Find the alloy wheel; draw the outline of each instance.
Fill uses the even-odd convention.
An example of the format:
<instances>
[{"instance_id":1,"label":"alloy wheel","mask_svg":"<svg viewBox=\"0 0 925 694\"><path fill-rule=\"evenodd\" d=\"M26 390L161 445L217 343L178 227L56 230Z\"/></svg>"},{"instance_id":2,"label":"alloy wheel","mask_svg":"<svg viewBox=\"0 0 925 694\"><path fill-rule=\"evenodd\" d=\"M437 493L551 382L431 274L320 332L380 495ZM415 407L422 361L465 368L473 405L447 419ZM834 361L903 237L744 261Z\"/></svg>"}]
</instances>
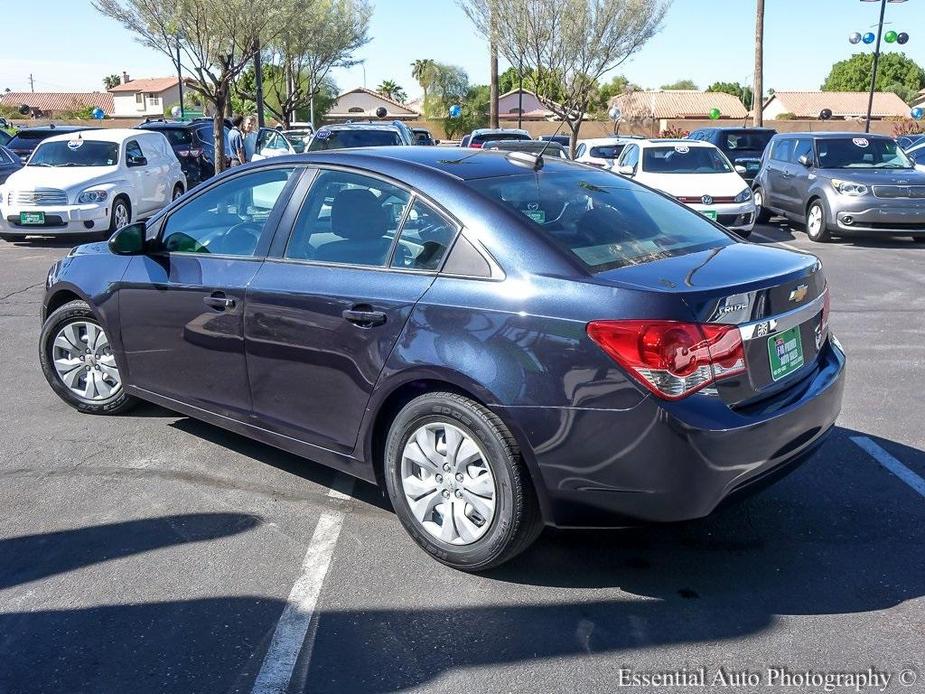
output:
<instances>
[{"instance_id":1,"label":"alloy wheel","mask_svg":"<svg viewBox=\"0 0 925 694\"><path fill-rule=\"evenodd\" d=\"M63 384L78 397L90 401L100 401L109 399L121 390L121 380L107 336L100 326L90 321L75 321L66 324L59 330L52 343L52 361L58 376Z\"/></svg>"},{"instance_id":2,"label":"alloy wheel","mask_svg":"<svg viewBox=\"0 0 925 694\"><path fill-rule=\"evenodd\" d=\"M461 429L447 422L433 422L421 426L409 437L402 453L401 468L402 490L414 518L432 536L444 542L455 545L469 545L483 537L488 530L495 515L497 491L493 471L485 453L475 440Z\"/></svg>"},{"instance_id":3,"label":"alloy wheel","mask_svg":"<svg viewBox=\"0 0 925 694\"><path fill-rule=\"evenodd\" d=\"M820 235L823 223L823 215L821 207L817 204L811 206L807 220L807 230L810 236L815 238Z\"/></svg>"},{"instance_id":4,"label":"alloy wheel","mask_svg":"<svg viewBox=\"0 0 925 694\"><path fill-rule=\"evenodd\" d=\"M115 228L118 229L128 225L129 221L129 215L127 207L122 202L116 204L114 214Z\"/></svg>"}]
</instances>

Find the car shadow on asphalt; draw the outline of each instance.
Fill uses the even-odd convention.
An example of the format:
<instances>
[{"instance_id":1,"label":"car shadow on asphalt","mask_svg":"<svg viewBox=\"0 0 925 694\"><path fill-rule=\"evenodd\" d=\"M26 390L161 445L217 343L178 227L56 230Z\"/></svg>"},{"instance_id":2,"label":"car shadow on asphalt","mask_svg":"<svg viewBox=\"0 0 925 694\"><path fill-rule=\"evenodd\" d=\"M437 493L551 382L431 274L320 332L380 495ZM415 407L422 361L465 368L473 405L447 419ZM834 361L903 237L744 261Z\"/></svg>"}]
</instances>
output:
<instances>
[{"instance_id":1,"label":"car shadow on asphalt","mask_svg":"<svg viewBox=\"0 0 925 694\"><path fill-rule=\"evenodd\" d=\"M830 241L824 244L813 244L804 250L812 251L815 247L834 246L849 246L861 248L916 249L925 249L925 244L915 241L909 237L897 236L836 236ZM748 239L754 243L764 245L782 242L786 243L801 240L809 241L804 228L782 218L773 218L771 221L754 229L765 237L752 234Z\"/></svg>"},{"instance_id":2,"label":"car shadow on asphalt","mask_svg":"<svg viewBox=\"0 0 925 694\"><path fill-rule=\"evenodd\" d=\"M816 456L786 479L758 495L700 521L607 532L547 532L528 552L478 579L456 573L453 581L485 581L485 604L434 606L399 600L390 608L325 609L322 598L312 649L304 649L292 690L388 692L429 684L447 672L549 659L623 653L668 646L725 642L724 651L735 650L735 641L775 629L780 618L795 615L833 616L835 630L856 628L848 614L886 610L925 595L925 545L920 531L925 515L920 497L874 462L849 439L862 433L840 427ZM120 603L78 609L16 610L6 607L0 617L0 691L249 691L285 603L277 598L258 595L221 596L137 604L128 585L118 592ZM197 514L112 524L0 541L0 587L19 585L94 563L184 542L204 542L250 529L259 520L244 514ZM192 420L178 420L187 431L296 474L324 468ZM433 569L413 565L432 561L410 543L403 588L382 584L379 590L413 592L415 580L433 580ZM900 461L919 472L925 469L924 452L893 441L874 439ZM355 581L355 577L334 575L330 580Z\"/></svg>"}]
</instances>

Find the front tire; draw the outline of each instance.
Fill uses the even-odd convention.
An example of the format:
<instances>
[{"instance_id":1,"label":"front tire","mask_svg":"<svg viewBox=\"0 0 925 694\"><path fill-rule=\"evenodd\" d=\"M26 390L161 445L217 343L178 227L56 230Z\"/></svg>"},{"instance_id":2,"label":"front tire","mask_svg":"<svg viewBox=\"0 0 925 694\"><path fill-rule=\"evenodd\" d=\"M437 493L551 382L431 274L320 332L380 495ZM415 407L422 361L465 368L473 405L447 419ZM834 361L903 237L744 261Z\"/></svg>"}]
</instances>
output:
<instances>
[{"instance_id":1,"label":"front tire","mask_svg":"<svg viewBox=\"0 0 925 694\"><path fill-rule=\"evenodd\" d=\"M175 201L184 194L184 189L182 185L178 183L174 187L172 195L171 201Z\"/></svg>"},{"instance_id":2,"label":"front tire","mask_svg":"<svg viewBox=\"0 0 925 694\"><path fill-rule=\"evenodd\" d=\"M828 225L826 212L821 200L817 199L812 201L807 209L805 224L806 233L810 240L821 243L828 242L831 238Z\"/></svg>"},{"instance_id":3,"label":"front tire","mask_svg":"<svg viewBox=\"0 0 925 694\"><path fill-rule=\"evenodd\" d=\"M114 232L131 223L131 208L128 202L123 196L119 196L113 202L111 214L110 232Z\"/></svg>"},{"instance_id":4,"label":"front tire","mask_svg":"<svg viewBox=\"0 0 925 694\"><path fill-rule=\"evenodd\" d=\"M74 300L58 308L45 320L40 337L40 362L47 381L59 397L80 412L92 414L118 414L129 410L137 403L136 399L126 394L120 373L106 333L86 302Z\"/></svg>"},{"instance_id":5,"label":"front tire","mask_svg":"<svg viewBox=\"0 0 925 694\"><path fill-rule=\"evenodd\" d=\"M399 520L414 540L437 560L456 569L473 572L491 569L507 561L527 548L543 529L538 502L526 467L511 433L494 413L474 401L454 393L430 393L414 399L398 414L389 431L385 454L385 474L387 490Z\"/></svg>"},{"instance_id":6,"label":"front tire","mask_svg":"<svg viewBox=\"0 0 925 694\"><path fill-rule=\"evenodd\" d=\"M762 188L759 186L754 189L753 193L753 197L756 208L756 224L765 224L771 219L771 211L764 207L765 196Z\"/></svg>"}]
</instances>

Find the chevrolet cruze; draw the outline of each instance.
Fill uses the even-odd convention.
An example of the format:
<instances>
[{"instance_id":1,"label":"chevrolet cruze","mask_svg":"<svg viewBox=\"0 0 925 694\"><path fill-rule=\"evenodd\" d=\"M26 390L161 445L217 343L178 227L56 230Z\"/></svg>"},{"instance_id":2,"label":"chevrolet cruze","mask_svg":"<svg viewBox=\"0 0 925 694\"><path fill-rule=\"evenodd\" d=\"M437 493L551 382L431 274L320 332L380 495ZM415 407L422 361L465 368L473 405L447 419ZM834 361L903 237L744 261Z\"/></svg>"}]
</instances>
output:
<instances>
[{"instance_id":1,"label":"chevrolet cruze","mask_svg":"<svg viewBox=\"0 0 925 694\"><path fill-rule=\"evenodd\" d=\"M524 153L396 147L282 157L233 169L201 185L147 221L123 227L108 242L78 246L49 270L39 354L44 372L55 393L83 413L118 414L145 399L381 485L413 539L439 561L467 571L488 570L526 548L544 526L596 527L701 518L729 498L760 487L807 459L822 443L840 411L846 358L829 328L829 289L816 257L744 242L687 206L629 179L568 161Z\"/></svg>"}]
</instances>

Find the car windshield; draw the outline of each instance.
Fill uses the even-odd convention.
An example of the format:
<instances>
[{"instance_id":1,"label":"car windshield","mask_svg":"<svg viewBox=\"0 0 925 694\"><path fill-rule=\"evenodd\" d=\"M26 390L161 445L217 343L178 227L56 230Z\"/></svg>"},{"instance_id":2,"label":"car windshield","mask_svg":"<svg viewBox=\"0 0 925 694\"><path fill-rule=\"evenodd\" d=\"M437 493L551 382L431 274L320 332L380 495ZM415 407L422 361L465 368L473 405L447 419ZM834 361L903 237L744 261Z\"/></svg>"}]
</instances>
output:
<instances>
[{"instance_id":1,"label":"car windshield","mask_svg":"<svg viewBox=\"0 0 925 694\"><path fill-rule=\"evenodd\" d=\"M773 136L773 133L766 131L737 131L735 132L727 132L721 139L723 149L733 154L743 151L753 151L761 154Z\"/></svg>"},{"instance_id":2,"label":"car windshield","mask_svg":"<svg viewBox=\"0 0 925 694\"><path fill-rule=\"evenodd\" d=\"M190 145L192 141L192 134L189 128L142 128L162 133L167 139L172 146Z\"/></svg>"},{"instance_id":3,"label":"car windshield","mask_svg":"<svg viewBox=\"0 0 925 694\"><path fill-rule=\"evenodd\" d=\"M592 146L590 149L589 155L596 158L617 159L626 145L621 144L615 145L606 145Z\"/></svg>"},{"instance_id":4,"label":"car windshield","mask_svg":"<svg viewBox=\"0 0 925 694\"><path fill-rule=\"evenodd\" d=\"M28 162L27 166L68 167L94 167L117 166L119 157L119 143L87 140L76 138L68 141L45 142L39 145Z\"/></svg>"},{"instance_id":5,"label":"car windshield","mask_svg":"<svg viewBox=\"0 0 925 694\"><path fill-rule=\"evenodd\" d=\"M820 168L831 169L860 168L874 168L907 169L912 168L913 164L894 140L883 138L858 137L822 138L816 140L816 150Z\"/></svg>"},{"instance_id":6,"label":"car windshield","mask_svg":"<svg viewBox=\"0 0 925 694\"><path fill-rule=\"evenodd\" d=\"M716 149L712 147L696 147L680 143L672 146L645 148L643 156L643 170L648 173L669 174L699 174L728 173L733 170L727 159Z\"/></svg>"},{"instance_id":7,"label":"car windshield","mask_svg":"<svg viewBox=\"0 0 925 694\"><path fill-rule=\"evenodd\" d=\"M485 133L476 135L471 138L470 145L475 144L482 144L488 141L521 140L530 140L530 137L521 133L513 133L495 132L493 133Z\"/></svg>"},{"instance_id":8,"label":"car windshield","mask_svg":"<svg viewBox=\"0 0 925 694\"><path fill-rule=\"evenodd\" d=\"M553 240L559 246L576 257L593 273L729 245L736 242L701 215L659 194L608 173L582 168L583 170L523 174L471 180L466 183L496 204L503 204L523 215L529 223Z\"/></svg>"},{"instance_id":9,"label":"car windshield","mask_svg":"<svg viewBox=\"0 0 925 694\"><path fill-rule=\"evenodd\" d=\"M401 145L402 141L398 132L392 130L360 129L330 130L321 129L317 132L308 147L308 151L313 151L346 148L385 146Z\"/></svg>"}]
</instances>

